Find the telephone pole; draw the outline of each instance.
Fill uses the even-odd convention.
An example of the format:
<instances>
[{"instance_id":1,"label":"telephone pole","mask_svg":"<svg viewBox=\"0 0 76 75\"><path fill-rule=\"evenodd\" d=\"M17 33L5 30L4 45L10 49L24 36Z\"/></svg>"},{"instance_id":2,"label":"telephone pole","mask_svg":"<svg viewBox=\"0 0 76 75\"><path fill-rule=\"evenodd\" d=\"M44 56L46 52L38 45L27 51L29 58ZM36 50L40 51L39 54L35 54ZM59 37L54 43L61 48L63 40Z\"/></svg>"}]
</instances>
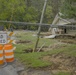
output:
<instances>
[{"instance_id":1,"label":"telephone pole","mask_svg":"<svg viewBox=\"0 0 76 75\"><path fill-rule=\"evenodd\" d=\"M47 3L47 0L45 0L42 12L40 22L39 28L38 29L37 38L34 50L34 52L37 48L39 40L41 29L41 25L43 21L45 11Z\"/></svg>"}]
</instances>

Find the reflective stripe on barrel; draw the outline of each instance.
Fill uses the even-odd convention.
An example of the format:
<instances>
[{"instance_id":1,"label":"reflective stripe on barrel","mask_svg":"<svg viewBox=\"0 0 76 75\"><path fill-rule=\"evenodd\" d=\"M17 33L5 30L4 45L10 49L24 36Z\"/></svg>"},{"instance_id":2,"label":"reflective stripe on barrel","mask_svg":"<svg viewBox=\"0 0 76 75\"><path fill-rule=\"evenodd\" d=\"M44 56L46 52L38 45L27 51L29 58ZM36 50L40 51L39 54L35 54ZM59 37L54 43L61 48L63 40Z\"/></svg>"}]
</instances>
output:
<instances>
[{"instance_id":1,"label":"reflective stripe on barrel","mask_svg":"<svg viewBox=\"0 0 76 75\"><path fill-rule=\"evenodd\" d=\"M7 44L5 45L4 46L4 50L6 62L13 62L14 60L14 55L13 48L12 44Z\"/></svg>"},{"instance_id":2,"label":"reflective stripe on barrel","mask_svg":"<svg viewBox=\"0 0 76 75\"><path fill-rule=\"evenodd\" d=\"M0 45L0 64L1 66L4 62L3 57L3 45Z\"/></svg>"},{"instance_id":3,"label":"reflective stripe on barrel","mask_svg":"<svg viewBox=\"0 0 76 75\"><path fill-rule=\"evenodd\" d=\"M13 36L14 32L9 32L11 33L7 36L9 36L8 41L9 45L11 42L12 44L14 40L11 38Z\"/></svg>"},{"instance_id":4,"label":"reflective stripe on barrel","mask_svg":"<svg viewBox=\"0 0 76 75\"><path fill-rule=\"evenodd\" d=\"M14 32L12 32L8 35L11 36L12 36Z\"/></svg>"}]
</instances>

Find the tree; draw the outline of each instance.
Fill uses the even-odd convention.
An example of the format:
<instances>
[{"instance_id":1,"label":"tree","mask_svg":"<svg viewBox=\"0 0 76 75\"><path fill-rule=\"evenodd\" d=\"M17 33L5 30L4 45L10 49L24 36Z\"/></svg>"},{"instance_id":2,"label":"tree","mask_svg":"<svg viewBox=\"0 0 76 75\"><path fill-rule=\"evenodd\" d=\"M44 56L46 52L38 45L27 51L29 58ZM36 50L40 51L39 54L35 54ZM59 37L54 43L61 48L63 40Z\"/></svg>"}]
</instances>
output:
<instances>
[{"instance_id":1,"label":"tree","mask_svg":"<svg viewBox=\"0 0 76 75\"><path fill-rule=\"evenodd\" d=\"M43 7L44 1L45 0L0 0L0 20L5 20L10 21L8 20L17 21L21 21L24 22L22 21L31 22L35 22L39 23L40 21L41 12ZM46 10L44 17L44 21L42 22L47 23L52 23L52 21L57 13L58 13L60 4L59 2L62 0L48 0Z\"/></svg>"},{"instance_id":2,"label":"tree","mask_svg":"<svg viewBox=\"0 0 76 75\"><path fill-rule=\"evenodd\" d=\"M0 15L0 20L10 20L11 16L11 13L13 15L12 18L12 20L16 20L20 21L24 20L22 18L25 13L25 9L26 7L24 1L25 0L5 0L7 1L3 0L0 0L0 10L1 8ZM22 17L21 18L21 16L22 16Z\"/></svg>"},{"instance_id":3,"label":"tree","mask_svg":"<svg viewBox=\"0 0 76 75\"><path fill-rule=\"evenodd\" d=\"M54 18L59 11L61 5L61 1L63 0L53 0L49 1L51 0L47 1L50 3L47 4L51 5L52 9L52 18Z\"/></svg>"},{"instance_id":4,"label":"tree","mask_svg":"<svg viewBox=\"0 0 76 75\"><path fill-rule=\"evenodd\" d=\"M52 14L53 15L52 11L53 13L52 8L50 5L47 5L47 6L44 18L44 23L46 23L51 24L53 20Z\"/></svg>"},{"instance_id":5,"label":"tree","mask_svg":"<svg viewBox=\"0 0 76 75\"><path fill-rule=\"evenodd\" d=\"M63 14L63 16L61 17L66 18L75 18L76 20L76 0L64 0L63 3L62 8L61 6L61 11Z\"/></svg>"},{"instance_id":6,"label":"tree","mask_svg":"<svg viewBox=\"0 0 76 75\"><path fill-rule=\"evenodd\" d=\"M25 0L26 2L26 6L29 7L31 6L31 0Z\"/></svg>"},{"instance_id":7,"label":"tree","mask_svg":"<svg viewBox=\"0 0 76 75\"><path fill-rule=\"evenodd\" d=\"M30 8L26 9L26 13L23 18L24 21L29 22L35 22L36 24L38 16L38 11L34 8L36 7L31 7L33 6L29 7Z\"/></svg>"}]
</instances>

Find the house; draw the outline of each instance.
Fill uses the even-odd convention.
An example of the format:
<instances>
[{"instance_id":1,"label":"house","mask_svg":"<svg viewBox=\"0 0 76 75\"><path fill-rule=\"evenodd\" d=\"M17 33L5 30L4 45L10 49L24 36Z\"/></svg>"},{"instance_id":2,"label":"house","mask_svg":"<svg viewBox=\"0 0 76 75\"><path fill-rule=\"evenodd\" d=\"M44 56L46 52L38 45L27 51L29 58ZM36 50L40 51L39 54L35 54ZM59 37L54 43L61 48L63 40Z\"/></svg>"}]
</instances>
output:
<instances>
[{"instance_id":1,"label":"house","mask_svg":"<svg viewBox=\"0 0 76 75\"><path fill-rule=\"evenodd\" d=\"M55 34L76 34L76 28L74 27L69 27L67 28L62 25L76 25L76 20L74 19L64 19L59 16L59 14L57 14L54 19L52 23L52 25L60 25L60 27L56 28L52 28L48 29L52 32L53 36ZM62 26L63 26L63 27L62 28Z\"/></svg>"}]
</instances>

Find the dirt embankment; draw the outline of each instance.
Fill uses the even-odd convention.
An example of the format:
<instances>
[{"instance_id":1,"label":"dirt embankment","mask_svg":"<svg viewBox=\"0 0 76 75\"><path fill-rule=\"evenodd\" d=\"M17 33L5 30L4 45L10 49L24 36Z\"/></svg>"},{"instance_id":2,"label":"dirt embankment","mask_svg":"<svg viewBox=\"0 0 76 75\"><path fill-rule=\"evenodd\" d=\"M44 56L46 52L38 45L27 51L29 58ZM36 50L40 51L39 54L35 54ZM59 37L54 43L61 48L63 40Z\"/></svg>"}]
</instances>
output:
<instances>
[{"instance_id":1,"label":"dirt embankment","mask_svg":"<svg viewBox=\"0 0 76 75\"><path fill-rule=\"evenodd\" d=\"M61 72L61 71L64 72L70 72L71 74L72 75L76 75L76 57L67 56L67 55L60 53L59 54L51 55L50 55L43 57L43 60L45 60L53 63L51 64L53 65L49 66L50 71L51 69L53 73L58 72L58 71Z\"/></svg>"}]
</instances>

